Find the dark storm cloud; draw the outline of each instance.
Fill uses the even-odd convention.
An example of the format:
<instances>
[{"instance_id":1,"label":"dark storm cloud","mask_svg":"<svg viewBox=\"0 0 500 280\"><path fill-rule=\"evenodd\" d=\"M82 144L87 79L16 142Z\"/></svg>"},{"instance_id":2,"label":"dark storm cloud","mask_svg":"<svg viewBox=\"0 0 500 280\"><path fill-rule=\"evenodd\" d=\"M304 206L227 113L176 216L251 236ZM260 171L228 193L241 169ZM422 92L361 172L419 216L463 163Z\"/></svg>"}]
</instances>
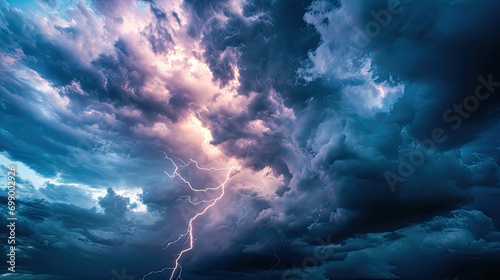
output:
<instances>
[{"instance_id":1,"label":"dark storm cloud","mask_svg":"<svg viewBox=\"0 0 500 280\"><path fill-rule=\"evenodd\" d=\"M206 46L204 55L217 80L224 84L234 78L234 69L239 68L240 94L246 95L255 92L256 96L240 115L218 111L206 115L215 143L232 155L242 158L249 165L257 171L270 164L276 173L284 175L291 189L283 194L283 204L276 203L271 207L286 214L279 219L259 220L266 211L259 210L261 215L246 213L256 224L252 228L265 224L275 228L283 239L300 237L307 243L314 243L317 236L330 236L332 242L337 242L355 233L394 231L428 219L474 201L473 186L498 187L498 155L486 152L471 157L471 149L456 149L488 131L497 119L495 111L487 116L498 104L496 97L492 97L454 133L443 119L443 113L455 103L462 103L466 96L472 95L480 82L476 77L498 73L497 39L494 35L498 30L496 4L465 2L459 4L401 1L402 12L391 17L390 23L361 50L352 40L356 34L349 21L360 28L375 20L369 11L387 10L387 2L340 2L316 1L310 8L309 26L302 19L310 3L293 3L284 7L282 2L262 3L252 1L244 4L242 15L220 7L220 2L187 2L198 17L190 21ZM431 137L432 129L445 128L448 138L444 144L425 152L423 163L392 192L384 176L386 170L398 174L402 157L408 159L412 152L424 148L417 142ZM365 92L375 92L379 85L394 89L395 98L388 95L379 108L363 99ZM282 100L285 105L294 109L295 121L283 122L287 115L275 119L277 107L269 106L272 92L277 92L276 100ZM329 277L392 277L390 265L380 262L380 274L331 273ZM249 122L260 119L273 130L256 134L247 129ZM485 147L495 147L495 140L485 141ZM437 268L430 272L439 277L443 276ZM217 12L224 14L225 19L213 16ZM368 64L368 72L361 71Z\"/></svg>"},{"instance_id":2,"label":"dark storm cloud","mask_svg":"<svg viewBox=\"0 0 500 280\"><path fill-rule=\"evenodd\" d=\"M174 232L167 220L173 216L133 212L134 206L130 204L129 199L119 195L111 188L107 190L107 194L99 198L99 204L104 210L99 210L97 205L91 207L83 200L90 194L81 194L82 190L73 186L72 191L69 186L48 184L38 190L30 182L17 176L17 210L16 237L19 244L16 254L20 273L28 279L31 274L47 274L48 279L105 279L114 278L113 269L121 273L122 268L126 267L126 275L141 277L152 269L163 266L161 246L164 246L165 233ZM6 250L5 232L2 228L2 248ZM0 195L0 202L7 204L7 197ZM6 169L2 168L0 178L6 178ZM6 213L2 213L3 220L7 218ZM2 183L2 191L7 186ZM152 252L144 255L145 251Z\"/></svg>"},{"instance_id":3,"label":"dark storm cloud","mask_svg":"<svg viewBox=\"0 0 500 280\"><path fill-rule=\"evenodd\" d=\"M100 205L103 209L106 214L111 214L120 216L124 215L125 211L127 211L128 208L130 204L130 200L129 198L125 198L118 195L114 192L112 188L108 188L107 191L107 195L98 201Z\"/></svg>"},{"instance_id":4,"label":"dark storm cloud","mask_svg":"<svg viewBox=\"0 0 500 280\"><path fill-rule=\"evenodd\" d=\"M210 123L213 139L212 143L221 147L229 153L243 159L247 165L256 170L260 170L266 166L273 166L278 174L282 174L289 179L289 171L284 160L290 155L293 148L288 141L289 139L288 130L292 128L292 122L289 118L291 113L285 110L283 104L276 101L276 95L271 92L267 92L253 96L243 112L239 115L224 110L208 112L205 116ZM249 127L251 122L257 120L261 121L272 129L261 134L253 133Z\"/></svg>"},{"instance_id":5,"label":"dark storm cloud","mask_svg":"<svg viewBox=\"0 0 500 280\"><path fill-rule=\"evenodd\" d=\"M387 1L186 1L182 3L185 14L170 11L155 1L146 1L152 16L139 37L123 35L113 37L129 14L134 1L92 1L92 5L100 20L82 2L68 11L80 24L51 29L2 3L1 49L4 56L1 79L2 147L12 158L23 161L42 175L76 181L107 190L99 199L82 199L84 190L71 190L71 185L47 183L39 191L28 182L23 182L34 196L20 200L20 214L24 222L19 235L34 248L23 249L27 267L47 275L56 271L49 262L69 264L56 270L62 275L85 279L88 275L112 278L111 268L127 267L129 274L139 276L172 264L172 259L165 256L179 252L180 244L163 251L159 250L186 230L187 223L202 207L189 204L186 195L192 194L182 181L166 181L158 151L185 153L168 124L165 139L145 133L156 123L177 124L193 110L211 133L212 143L256 172L270 166L270 175L283 178L272 196L261 196L257 191L228 188L225 196L213 210L213 216L203 216L195 223L197 248L182 258L185 279L279 279L296 274L303 279L371 278L439 279L495 273L494 266L500 258L499 217L494 197L498 197L499 163L497 128L499 99L495 92L454 131L442 114L474 93L481 81L478 76L500 81L498 47L498 4L482 1L401 1L401 10L362 48L355 27L363 31L369 22L377 22L372 12L387 15ZM214 82L224 87L238 79L238 96L234 96L235 107L213 105L227 101L218 93L203 105L197 88L187 86L180 73L167 78L158 76L151 58L138 43L144 38L155 55L168 55L179 39L170 27L174 24L186 27L191 40L199 39ZM114 189L118 182L140 185L147 213L135 213L137 205ZM401 168L417 150L425 159L391 190L384 174L388 171L401 177ZM438 126L444 129L448 139L434 148L425 150L422 144ZM199 185L214 184L215 179L188 168L185 176ZM156 99L154 94L166 90L171 95L168 101ZM94 37L114 38L104 47ZM68 168L68 157L79 165ZM91 273L84 269L89 266L96 267ZM211 198L205 193L196 199Z\"/></svg>"},{"instance_id":6,"label":"dark storm cloud","mask_svg":"<svg viewBox=\"0 0 500 280\"><path fill-rule=\"evenodd\" d=\"M380 35L374 37L367 49L374 52L374 62L381 67L379 75L383 77L391 73L418 86L419 82L433 88L422 97L428 100L419 111L419 116L411 126L411 133L419 138L425 138L434 127L449 127L450 123L443 122L443 113L455 103L462 104L465 97L475 94L476 87L482 83L476 77L481 76L485 78L492 74L493 81L498 81L500 56L498 52L500 41L496 35L499 22L497 12L500 7L497 3L464 1L460 3L452 3L452 1L443 1L438 3L409 1L401 1L402 10L401 14L393 15L389 25L382 30ZM491 98L480 104L479 109L471 114L470 118L464 119L464 127L456 131L448 130L451 136L449 141L445 142L445 147L457 147L477 137L480 132L494 124L498 118L497 113L486 116L492 109L497 107L500 101L498 94L492 93ZM361 22L368 22L372 19L369 10L382 10L385 6L368 2L364 5L360 5Z\"/></svg>"},{"instance_id":7,"label":"dark storm cloud","mask_svg":"<svg viewBox=\"0 0 500 280\"><path fill-rule=\"evenodd\" d=\"M213 143L219 145L229 153L245 160L246 164L257 170L270 166L279 174L284 174L289 180L290 174L285 162L292 149L290 132L293 130L289 114L283 112L284 105L303 107L300 103L309 98L308 94L320 88L313 85L305 87L297 83L295 72L300 63L306 58L309 50L319 42L319 37L316 31L305 23L302 18L310 2L305 1L281 2L242 2L242 13L238 14L228 5L227 1L186 1L185 4L193 14L190 22L195 36L201 36L204 49L203 55L213 74L216 81L224 86L235 78L235 70L238 69L240 86L238 92L244 95L256 94L241 113L218 111L211 111L205 115L212 132ZM257 134L248 131L248 125L258 119L271 128L267 133Z\"/></svg>"},{"instance_id":8,"label":"dark storm cloud","mask_svg":"<svg viewBox=\"0 0 500 280\"><path fill-rule=\"evenodd\" d=\"M451 47L450 42L430 36L470 38L466 34L471 31L465 18L480 18L475 14L484 12L488 22L492 14L483 3L463 3L461 8L437 5L429 8L430 3L403 2L401 14L393 15L388 25L381 29L380 35L372 37L368 47L360 51L352 42L346 57L337 57L340 65L345 62L340 59L365 59L368 54L377 66L373 70L379 83L393 75L405 83L405 93L389 113L381 112L369 117L350 114L344 111L341 117L347 125L343 133L348 137L340 143L323 150L336 156L325 160L325 164L330 164L330 174L347 171L336 187L343 193L342 200L349 207L364 208L373 205L387 205L387 199L392 200L391 196L384 194L383 187L386 183L380 175L387 169L395 171L403 162L399 157L407 158L417 148L415 139L421 141L430 138L432 129L445 126L441 115L456 101L462 101L465 96L474 94L475 87L478 83L477 76L484 72L481 67L486 62L494 64L496 60L495 56L488 56L464 64L463 53L446 52ZM457 141L468 142L479 129L485 130L494 118L487 118L470 130L465 124L457 133L449 133L446 142L436 150L425 155L425 161L404 183L394 203L406 203L427 204L448 208L456 203L468 201L471 197L467 190L470 186L487 184L491 186L498 186L497 161L485 154L481 155L477 166L470 161L461 161L462 156L467 156L467 151L443 150ZM370 11L387 13L386 4L374 5L359 2L348 2L335 12L335 16L341 18L345 13L362 16L352 20L362 28L371 21L376 22ZM318 20L318 28L325 28L323 45L330 44L331 48L340 48L342 38L349 38L349 32L337 34L341 39L328 39L328 32L336 33L340 29ZM450 13L454 15L451 26L464 29L464 33L434 23L449 17ZM469 53L485 52L483 44L473 46L454 42ZM356 194L358 183L362 190L368 185L372 188L371 195L383 195L375 199ZM474 34L484 39L493 33L494 27L488 24L481 35ZM453 10L464 8L470 4L469 14L460 16ZM329 65L331 72L322 76L335 79L335 65ZM315 54L321 59L329 59L325 55L319 47ZM422 44L442 51L428 51ZM337 167L332 163L339 160L346 162ZM448 63L440 62L445 52ZM471 85L468 92L463 91L467 83ZM362 151L355 148L360 144L364 146ZM353 106L348 102L343 102L344 107ZM415 69L420 65L429 69ZM492 163L491 168L482 162ZM333 175L328 181L336 181ZM330 57L336 57L333 50ZM367 165L372 159L377 161ZM358 158L363 160L357 164ZM472 69L479 72L471 73Z\"/></svg>"},{"instance_id":9,"label":"dark storm cloud","mask_svg":"<svg viewBox=\"0 0 500 280\"><path fill-rule=\"evenodd\" d=\"M303 21L303 16L310 1L277 2L257 1L243 2L242 15L237 14L226 8L220 7L222 3L228 1L185 1L191 7L197 16L192 21L191 25L198 25L194 28L201 34L205 49L204 56L216 79L225 84L234 77L234 68L238 66L240 77L240 93L247 94L251 92L264 93L271 88L278 90L289 106L308 98L311 88L305 88L296 84L295 72L297 68L307 56L308 51L314 48L319 43L319 37L317 32ZM224 15L227 19L212 16L217 12Z\"/></svg>"},{"instance_id":10,"label":"dark storm cloud","mask_svg":"<svg viewBox=\"0 0 500 280\"><path fill-rule=\"evenodd\" d=\"M499 232L495 230L489 218L479 211L455 210L443 216L439 216L417 225L412 225L396 231L390 234L384 233L361 235L345 241L340 248L331 248L336 252L349 251L348 257L342 262L331 262L327 264L325 275L328 279L348 277L353 274L349 271L355 267L362 268L356 272L359 278L393 278L394 276L406 279L411 278L418 279L424 277L431 279L443 279L452 275L467 275L466 269L471 269L478 276L484 277L492 267L486 264L484 267L471 265L476 258L483 258L498 259L498 253ZM431 273L427 270L432 266L444 266ZM371 258L369 267L360 264ZM411 254L412 263L405 263L404 259L408 258ZM453 261L451 265L445 260L449 258ZM405 247L405 243L410 245ZM450 253L452 249L455 253Z\"/></svg>"},{"instance_id":11,"label":"dark storm cloud","mask_svg":"<svg viewBox=\"0 0 500 280\"><path fill-rule=\"evenodd\" d=\"M279 91L284 79L272 78L281 75L293 86L297 78L294 73L313 45L308 48L300 29L315 34L311 27L306 25L302 18L308 3L286 7L291 11L285 20L272 12L284 10L280 3L262 5L247 3L243 8L243 15L223 13L228 19L224 21L196 10L197 5L192 5L202 21L210 18L203 30L203 40L207 46L205 56L210 66L216 71L229 69L217 76L223 83L232 77L232 65L239 65L242 85L240 92L245 94L249 89L267 97L257 96L241 116L224 117L224 112L217 112L209 119L214 139L213 143L219 144L232 154L247 159L257 170L269 164L285 175L288 168L279 166L280 162L285 162L287 135L292 126L284 127L279 122L273 132L256 135L243 131L247 123L258 118L268 125L275 121L268 117L276 111L276 107L269 106L270 87L276 90L286 105L291 91ZM417 79L402 79L398 71L392 71L381 66L375 70L380 79L394 72L394 76L408 84L405 89L406 94L390 113L379 113L376 118L359 116L344 109L347 104L338 101L338 98L324 99L322 95L337 95L340 90L334 81L331 86L317 86L318 82L305 85L313 88L318 87L318 91L303 95L302 100L316 98L312 102L310 116L306 111L296 110L307 127L320 127L316 134L334 132L347 134L336 143L316 143L325 147L315 151L312 169L321 169L320 173L324 173L324 181L337 181L329 174L340 173L343 181L338 188L343 192L344 186L347 197L354 196L341 202L349 206L356 205L366 205L366 200L358 196L356 185L362 188L369 181L382 200L387 200L386 182L382 174L399 162L398 155L411 152L411 146L401 150L397 147L410 139L405 139L401 134L403 125L410 123L410 130L422 123L439 125L436 121L426 120L422 115L426 110L444 102L436 93L447 89L449 95L453 94L455 87L447 88L438 84L425 83L427 88L436 92L435 98L431 96L425 103L427 108L412 106L423 106L420 98L415 91L421 90ZM428 178L441 185L450 180L449 175L456 176L457 192L457 202L462 201L468 196L459 189L475 183L463 179L464 170L460 171L460 162L453 168L455 155L451 154L447 163L446 155L442 161L436 161L436 165L444 164L442 182L436 176L432 158L411 178L419 181L407 183L411 185L430 185L423 182ZM352 59L362 59L365 54L373 53L375 63L382 54L376 53L376 48L389 43L383 38L395 28L401 28L401 22L405 19L404 14L400 17L395 16L390 28L371 42L371 47ZM266 147L282 147L275 151L261 148L252 149L252 144L244 148L238 146L237 141L242 138L257 143L262 143ZM370 10L357 3L347 5L358 14L364 15L363 11L377 10L382 8L369 6ZM283 52L283 57L299 58L297 62L283 62L277 55L272 55L272 51ZM235 52L238 59L222 66L217 64L225 62L226 53ZM341 82L354 86L363 85L367 81L351 78ZM344 129L328 128L322 124L330 121L332 117L341 119L331 123L344 127ZM405 56L414 57L421 49L403 48ZM307 139L314 141L315 135L303 135L295 133L296 140ZM323 112L338 109L341 113L322 116ZM368 22L370 18L363 17L355 19L361 23ZM418 31L405 29L409 38ZM413 11L413 4L403 6L408 12ZM247 18L261 12L261 16L251 20ZM295 34L302 39L288 38L290 34ZM332 4L326 12L339 8ZM221 11L216 3L208 6ZM373 148L373 150L363 151L363 146ZM195 3L204 7L208 5L204 2ZM282 68L273 67L272 63L278 63ZM412 192L407 198L417 199ZM270 76L256 77L268 72ZM415 116L405 116L413 111ZM434 196L435 189L427 195ZM321 23L329 26L328 20ZM387 61L402 61L395 58ZM424 191L419 191L420 195L426 195ZM338 60L339 65L347 62ZM410 103L410 109L403 106ZM269 155L273 162L265 158ZM251 87L244 87L247 82ZM375 200L376 205L382 201ZM342 77L331 77L337 80ZM293 17L297 13L301 16ZM332 68L336 65L327 65ZM387 141L388 134L391 140ZM415 12L420 11L420 6Z\"/></svg>"},{"instance_id":12,"label":"dark storm cloud","mask_svg":"<svg viewBox=\"0 0 500 280\"><path fill-rule=\"evenodd\" d=\"M168 123L180 119L194 100L184 89L185 85L172 79L171 85L172 98L167 102L152 99L149 94L163 89L161 84L158 89L147 88L157 73L146 62L147 57L137 44L137 38L126 37L118 38L108 46L100 40L108 35L94 12L82 3L71 6L66 14L75 24L48 25L29 16L1 1L1 33L2 67L0 92L2 104L0 115L2 122L0 148L12 161L21 161L44 178L55 178L69 185L46 182L38 189L19 176L18 219L17 235L21 244L18 259L26 273L49 274L54 280L61 275L63 279L112 279L112 269L119 271L125 266L129 275L140 277L153 269L164 266L162 246L182 230L179 225L185 226L185 220L174 221L176 212L172 211L159 220L156 213L165 214L164 205L156 210L150 205L151 213L135 212L138 206L127 197L119 195L111 188L148 187L154 185L165 190L172 187L164 184L162 150L169 151L179 144L175 140L163 139L133 129L147 128L160 121ZM100 1L97 10L109 19L109 29L120 24L126 5ZM160 49L173 43L165 41L171 35L153 25L142 34L147 38L151 34L152 48ZM108 189L108 193L97 201L90 195L100 189ZM144 257L146 250L155 252ZM170 141L176 143L170 146L165 145Z\"/></svg>"},{"instance_id":13,"label":"dark storm cloud","mask_svg":"<svg viewBox=\"0 0 500 280\"><path fill-rule=\"evenodd\" d=\"M161 160L161 147L157 140L138 135L132 129L139 124L147 125L168 118L176 120L185 113L192 98L180 90L170 100L170 104L155 101L145 96L145 86L154 71L143 64L138 48L125 38L120 39L115 43L113 52L107 55L101 54L88 64L84 53L78 53L71 42L80 41L91 49L97 48L99 43L86 38L103 33L100 24L88 8L80 4L68 12L83 24L81 25L55 29L62 36L51 39L51 30L39 23L26 19L21 11L12 9L2 2L2 49L7 58L20 61L7 66L2 71L2 97L5 107L2 111L2 118L5 123L1 147L16 158L22 159L39 172L47 176L52 176L61 171L63 177L76 177L83 182L104 183L104 177L123 170L140 170L142 166L147 166L150 158ZM109 160L99 156L113 151L125 157L134 156L133 162L112 164L118 168L113 171L109 170ZM40 108L46 111L55 111L58 117L41 114ZM142 138L149 143L134 141L135 137ZM39 90L41 86L54 87L45 91ZM88 115L88 111L96 111L98 115ZM141 115L135 114L133 110L139 110ZM179 89L182 85L171 85ZM64 94L59 97L57 91ZM80 172L74 172L77 166Z\"/></svg>"}]
</instances>

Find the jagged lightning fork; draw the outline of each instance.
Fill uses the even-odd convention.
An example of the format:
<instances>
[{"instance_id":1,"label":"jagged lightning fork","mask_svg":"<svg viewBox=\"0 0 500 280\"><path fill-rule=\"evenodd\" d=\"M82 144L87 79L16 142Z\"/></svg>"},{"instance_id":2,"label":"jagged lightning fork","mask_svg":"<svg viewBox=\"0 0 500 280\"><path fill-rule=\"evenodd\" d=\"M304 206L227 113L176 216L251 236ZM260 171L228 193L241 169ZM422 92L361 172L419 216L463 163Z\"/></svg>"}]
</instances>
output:
<instances>
[{"instance_id":1,"label":"jagged lightning fork","mask_svg":"<svg viewBox=\"0 0 500 280\"><path fill-rule=\"evenodd\" d=\"M200 170L210 171L215 170L220 171L227 170L226 179L219 186L211 188L199 189L193 188L191 184L178 173L179 167L172 158L170 158L164 151L165 159L168 159L174 166L174 172L171 174L165 171L166 175L173 179L173 178L177 177L187 184L192 191L199 192L205 192L211 190L222 190L219 196L210 200L204 200L197 202L193 202L190 196L182 196L184 197L188 197L188 201L193 205L198 205L202 203L209 203L202 211L198 213L189 220L187 231L183 233L175 240L167 244L164 249L176 243L186 236L188 236L189 246L188 248L182 250L177 256L174 267L167 267L157 271L152 271L143 276L143 280L149 275L163 272L167 270L172 270L169 280L172 280L177 270L179 270L179 273L176 279L181 280L182 268L179 262L183 254L193 249L194 244L193 231L193 222L200 216L204 214L224 196L225 192L225 184L229 181L231 173L234 169L238 169L240 167L233 166L226 168L218 168L212 167L208 168L200 167L197 161L190 159L187 163L179 159L183 163L180 167L185 167L192 163Z\"/></svg>"},{"instance_id":2,"label":"jagged lightning fork","mask_svg":"<svg viewBox=\"0 0 500 280\"><path fill-rule=\"evenodd\" d=\"M273 248L273 254L275 258L276 260L277 258L277 262L268 270L267 275L267 279L269 280L270 274L270 272L280 264L281 260L281 259L278 255L276 251L277 247L280 247L287 243L286 239L284 242L280 244L276 244Z\"/></svg>"}]
</instances>

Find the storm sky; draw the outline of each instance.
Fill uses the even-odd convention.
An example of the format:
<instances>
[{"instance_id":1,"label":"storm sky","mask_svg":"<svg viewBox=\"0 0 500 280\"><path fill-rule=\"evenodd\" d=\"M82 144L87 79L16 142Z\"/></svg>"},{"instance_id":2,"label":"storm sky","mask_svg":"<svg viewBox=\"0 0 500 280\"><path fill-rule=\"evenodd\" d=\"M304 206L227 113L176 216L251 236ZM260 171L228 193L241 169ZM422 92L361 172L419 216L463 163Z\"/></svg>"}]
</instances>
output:
<instances>
[{"instance_id":1,"label":"storm sky","mask_svg":"<svg viewBox=\"0 0 500 280\"><path fill-rule=\"evenodd\" d=\"M484 279L498 279L500 256L500 122L500 2L485 0L392 0L388 1L348 0L72 0L0 0L0 185L1 217L7 218L7 167L14 163L18 169L16 274L1 272L0 279L141 279L153 270L145 279L170 279L177 254L189 247L188 236L167 247L188 229L189 221L220 196L214 205L193 221L193 248L181 256L182 279ZM7 260L7 229L2 225L2 268Z\"/></svg>"}]
</instances>

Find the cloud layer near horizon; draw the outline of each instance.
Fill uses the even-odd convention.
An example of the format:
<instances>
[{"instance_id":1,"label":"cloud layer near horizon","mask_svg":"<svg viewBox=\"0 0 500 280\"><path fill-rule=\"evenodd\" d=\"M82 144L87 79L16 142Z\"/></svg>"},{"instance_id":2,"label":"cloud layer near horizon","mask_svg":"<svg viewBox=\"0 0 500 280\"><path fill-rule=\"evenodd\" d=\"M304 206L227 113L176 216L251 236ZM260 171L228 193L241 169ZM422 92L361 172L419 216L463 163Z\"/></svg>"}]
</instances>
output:
<instances>
[{"instance_id":1,"label":"cloud layer near horizon","mask_svg":"<svg viewBox=\"0 0 500 280\"><path fill-rule=\"evenodd\" d=\"M500 246L498 118L500 67L498 28L500 5L487 1L401 1L390 9L392 1L287 1L201 0L135 1L0 1L0 82L0 148L4 189L6 164L18 161L19 272L14 279L111 279L125 267L128 275L139 277L172 265L184 242L162 249L186 230L187 223L218 191L194 192L180 179L168 177L176 170L196 188L217 187L226 178L227 170L200 170L191 159L203 167L225 168L237 165L222 199L195 223L195 248L182 257L183 279L321 279L366 278L399 279L474 279L499 275ZM423 159L410 173L407 168L417 154ZM443 141L428 148L437 128ZM478 85L487 97L473 104ZM168 270L145 279L163 279L169 276ZM396 184L387 183L387 174L397 175Z\"/></svg>"}]
</instances>

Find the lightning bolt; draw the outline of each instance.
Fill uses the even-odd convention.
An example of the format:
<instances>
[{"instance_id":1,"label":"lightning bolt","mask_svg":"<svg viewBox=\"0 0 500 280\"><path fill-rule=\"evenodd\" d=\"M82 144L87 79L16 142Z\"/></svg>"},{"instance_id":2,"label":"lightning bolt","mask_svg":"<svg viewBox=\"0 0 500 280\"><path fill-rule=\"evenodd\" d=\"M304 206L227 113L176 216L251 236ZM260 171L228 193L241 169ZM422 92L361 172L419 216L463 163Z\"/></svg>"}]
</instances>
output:
<instances>
[{"instance_id":1,"label":"lightning bolt","mask_svg":"<svg viewBox=\"0 0 500 280\"><path fill-rule=\"evenodd\" d=\"M270 274L270 272L280 264L281 259L278 255L276 251L277 247L280 247L287 243L286 239L284 242L280 244L276 244L273 249L273 254L275 258L278 261L268 270L267 275L267 279L269 280Z\"/></svg>"},{"instance_id":2,"label":"lightning bolt","mask_svg":"<svg viewBox=\"0 0 500 280\"><path fill-rule=\"evenodd\" d=\"M179 235L177 239L168 243L163 249L164 250L180 241L184 237L189 236L183 245L189 242L189 247L182 250L177 254L174 267L166 267L157 271L152 271L143 276L143 280L148 276L152 274L161 273L167 270L172 270L169 280L172 280L176 274L176 271L179 271L176 280L181 280L182 271L182 267L180 264L180 260L185 253L193 249L194 245L193 228L193 223L196 219L204 214L220 200L225 195L225 187L231 176L231 172L240 167L234 166L225 168L221 168L209 167L211 168L200 167L197 161L190 159L187 163L182 160L177 158L183 164L177 165L173 159L169 157L164 151L165 159L168 159L174 166L174 170L172 174L170 174L166 171L164 171L170 179L177 177L187 185L193 192L201 192L221 190L221 193L215 198L208 200L202 200L197 202L193 202L190 196L180 196L183 197L187 197L190 204L195 205L199 205L203 203L208 203L204 208L189 220L186 232ZM197 169L207 171L222 171L227 170L226 178L221 184L216 187L210 187L202 189L194 188L189 181L182 177L182 175L178 173L179 168L188 167L192 163L195 165Z\"/></svg>"}]
</instances>

